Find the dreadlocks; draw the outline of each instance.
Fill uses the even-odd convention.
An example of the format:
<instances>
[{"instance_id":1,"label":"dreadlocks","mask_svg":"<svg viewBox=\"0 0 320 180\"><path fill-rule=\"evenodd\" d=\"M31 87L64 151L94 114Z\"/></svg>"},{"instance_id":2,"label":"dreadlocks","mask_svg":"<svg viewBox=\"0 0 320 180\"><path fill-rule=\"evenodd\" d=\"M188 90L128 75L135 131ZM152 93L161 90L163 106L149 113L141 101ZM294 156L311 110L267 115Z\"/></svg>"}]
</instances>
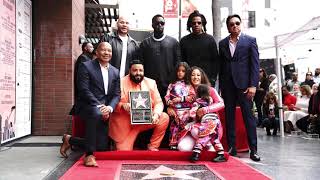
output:
<instances>
[{"instance_id":1,"label":"dreadlocks","mask_svg":"<svg viewBox=\"0 0 320 180\"><path fill-rule=\"evenodd\" d=\"M201 19L204 32L206 32L206 26L207 22L206 19L203 14L199 14L201 13L197 10L194 11L194 12L189 15L187 23L187 29L190 33L192 31L190 30L192 26L192 19L195 17L200 17Z\"/></svg>"}]
</instances>

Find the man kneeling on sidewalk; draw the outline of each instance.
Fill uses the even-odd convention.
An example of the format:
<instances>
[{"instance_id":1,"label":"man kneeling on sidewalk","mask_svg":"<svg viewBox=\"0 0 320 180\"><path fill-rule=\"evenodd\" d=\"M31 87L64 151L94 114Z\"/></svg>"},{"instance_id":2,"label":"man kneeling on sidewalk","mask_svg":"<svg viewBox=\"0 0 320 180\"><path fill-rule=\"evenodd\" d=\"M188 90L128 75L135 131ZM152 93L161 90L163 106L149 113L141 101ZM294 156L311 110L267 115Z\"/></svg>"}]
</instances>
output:
<instances>
[{"instance_id":1,"label":"man kneeling on sidewalk","mask_svg":"<svg viewBox=\"0 0 320 180\"><path fill-rule=\"evenodd\" d=\"M168 126L169 118L167 114L163 112L164 105L163 104L155 81L151 79L144 76L144 68L142 62L139 60L134 60L130 63L129 70L129 74L121 79L120 83L121 93L121 98L119 103L116 107L113 114L110 116L109 129L109 136L115 141L116 149L119 150L132 150L135 141L137 136L140 132L145 131L150 129L154 129L152 136L148 145L148 149L153 151L157 151L164 136L167 126ZM152 124L145 124L139 125L131 124L130 113L131 108L129 101L129 93L132 91L149 91L150 95L152 111Z\"/></svg>"},{"instance_id":2,"label":"man kneeling on sidewalk","mask_svg":"<svg viewBox=\"0 0 320 180\"><path fill-rule=\"evenodd\" d=\"M84 166L94 167L98 166L93 153L96 151L104 151L109 149L108 144L108 120L110 115L118 102L120 98L120 83L119 72L116 68L109 64L109 62L112 56L112 48L110 44L106 42L101 42L97 48L97 59L95 60L85 62L80 64L77 76L77 87L78 93L75 108L75 113L79 115L81 119L83 119L85 123L85 138L71 137L72 135L64 134L62 138L63 142L60 148L60 154L67 158L67 152L72 144L85 150L86 154L84 161Z\"/></svg>"}]
</instances>

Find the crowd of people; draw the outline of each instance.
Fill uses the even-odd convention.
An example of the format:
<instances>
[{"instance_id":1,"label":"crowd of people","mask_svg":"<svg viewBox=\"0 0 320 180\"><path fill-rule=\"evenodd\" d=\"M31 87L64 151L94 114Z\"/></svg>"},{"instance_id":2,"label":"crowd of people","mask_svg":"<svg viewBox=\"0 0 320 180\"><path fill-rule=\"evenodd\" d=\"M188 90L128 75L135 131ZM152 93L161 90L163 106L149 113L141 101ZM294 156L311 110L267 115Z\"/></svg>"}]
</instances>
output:
<instances>
[{"instance_id":1,"label":"crowd of people","mask_svg":"<svg viewBox=\"0 0 320 180\"><path fill-rule=\"evenodd\" d=\"M261 89L265 88L264 82L259 85L259 54L256 39L241 32L241 17L235 14L227 17L226 24L230 35L219 42L219 50L213 36L206 33L206 18L197 10L190 14L187 23L187 30L191 33L183 37L179 43L175 38L164 34L165 20L162 15L155 15L152 19L153 34L139 44L128 34L129 22L125 17L119 17L117 24L117 32L103 35L94 50L89 42L82 45L83 54L77 59L75 71L75 103L72 114L79 116L85 124L86 130L84 138L64 134L60 152L62 156L68 157L67 151L73 146L82 147L85 151L84 165L91 167L98 166L93 152L113 149L118 150L133 150L137 136L142 132L150 129L154 129L146 149L153 151L158 151L161 144L165 139L166 132L169 132L168 145L171 150L193 151L189 161L194 162L198 161L202 151L211 149L217 153L212 162L222 162L227 161L224 151L228 151L231 156L237 156L236 142L235 109L238 104L241 108L242 114L248 136L248 142L250 150L250 158L254 161L260 161L260 157L257 152L256 120L253 113L253 100L261 107L263 102L261 98L267 93ZM129 98L131 91L146 91L150 94L152 114L151 113L152 124L131 124L130 117L131 106ZM218 111L225 110L228 147L223 147L220 141L222 136L222 125ZM218 75L221 89L218 91L213 87ZM262 111L258 117L263 118ZM266 124L263 120L259 123ZM95 57L89 56L94 53Z\"/></svg>"},{"instance_id":2,"label":"crowd of people","mask_svg":"<svg viewBox=\"0 0 320 180\"><path fill-rule=\"evenodd\" d=\"M279 108L283 108L284 131L289 134L293 131L302 131L308 133L312 133L319 134L320 130L318 123L319 119L318 118L320 110L320 103L318 99L319 94L320 72L320 68L315 68L315 74L313 77L312 72L307 72L304 83L299 81L297 72L293 72L290 78L286 80L284 84L281 88L282 96L282 102L278 102L277 85L277 78L274 74L267 76L264 69L260 68L260 80L255 99L257 111L258 111L258 127L266 128L267 135L271 135L270 129L274 129L273 135L277 135L277 131L279 128ZM260 88L261 90L261 96L258 94Z\"/></svg>"}]
</instances>

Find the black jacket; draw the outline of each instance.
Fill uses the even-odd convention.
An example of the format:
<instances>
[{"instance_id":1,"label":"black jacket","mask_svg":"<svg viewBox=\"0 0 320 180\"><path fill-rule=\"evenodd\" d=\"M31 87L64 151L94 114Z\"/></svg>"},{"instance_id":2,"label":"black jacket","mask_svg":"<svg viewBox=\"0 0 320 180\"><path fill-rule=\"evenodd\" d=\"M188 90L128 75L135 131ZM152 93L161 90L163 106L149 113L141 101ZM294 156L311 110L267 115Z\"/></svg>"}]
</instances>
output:
<instances>
[{"instance_id":1,"label":"black jacket","mask_svg":"<svg viewBox=\"0 0 320 180\"><path fill-rule=\"evenodd\" d=\"M122 54L122 41L119 37L118 33L116 32L109 34L105 34L100 38L99 43L102 42L107 42L111 44L112 48L112 58L110 62L110 64L117 68L119 71L120 67ZM128 74L129 68L129 63L133 60L138 58L139 56L139 46L137 42L132 38L128 35L128 42L126 62L125 75Z\"/></svg>"},{"instance_id":2,"label":"black jacket","mask_svg":"<svg viewBox=\"0 0 320 180\"><path fill-rule=\"evenodd\" d=\"M74 72L74 98L76 101L78 93L77 90L77 75L80 64L87 61L90 61L92 58L88 55L84 53L82 53L77 59L75 63Z\"/></svg>"},{"instance_id":3,"label":"black jacket","mask_svg":"<svg viewBox=\"0 0 320 180\"><path fill-rule=\"evenodd\" d=\"M143 61L145 73L144 74L146 77L154 79L157 83L158 88L161 96L165 96L167 88L170 82L174 80L176 72L175 71L176 65L181 61L179 42L174 38L167 35L164 39L160 41L155 41L152 36L148 37L149 38L144 39L140 45L141 59Z\"/></svg>"}]
</instances>

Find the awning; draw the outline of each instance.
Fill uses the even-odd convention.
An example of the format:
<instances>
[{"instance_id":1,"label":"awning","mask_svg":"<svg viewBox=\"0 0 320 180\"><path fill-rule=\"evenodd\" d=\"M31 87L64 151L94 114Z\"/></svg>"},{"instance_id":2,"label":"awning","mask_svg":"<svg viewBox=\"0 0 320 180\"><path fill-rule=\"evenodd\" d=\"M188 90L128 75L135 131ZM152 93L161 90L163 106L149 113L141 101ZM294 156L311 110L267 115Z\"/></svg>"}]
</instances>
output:
<instances>
[{"instance_id":1,"label":"awning","mask_svg":"<svg viewBox=\"0 0 320 180\"><path fill-rule=\"evenodd\" d=\"M99 0L85 0L85 37L88 42L90 42L94 44L98 42L100 37L105 33L109 33L111 30L111 26L116 22L119 17L119 5L117 4L113 5L107 4L100 4Z\"/></svg>"}]
</instances>

